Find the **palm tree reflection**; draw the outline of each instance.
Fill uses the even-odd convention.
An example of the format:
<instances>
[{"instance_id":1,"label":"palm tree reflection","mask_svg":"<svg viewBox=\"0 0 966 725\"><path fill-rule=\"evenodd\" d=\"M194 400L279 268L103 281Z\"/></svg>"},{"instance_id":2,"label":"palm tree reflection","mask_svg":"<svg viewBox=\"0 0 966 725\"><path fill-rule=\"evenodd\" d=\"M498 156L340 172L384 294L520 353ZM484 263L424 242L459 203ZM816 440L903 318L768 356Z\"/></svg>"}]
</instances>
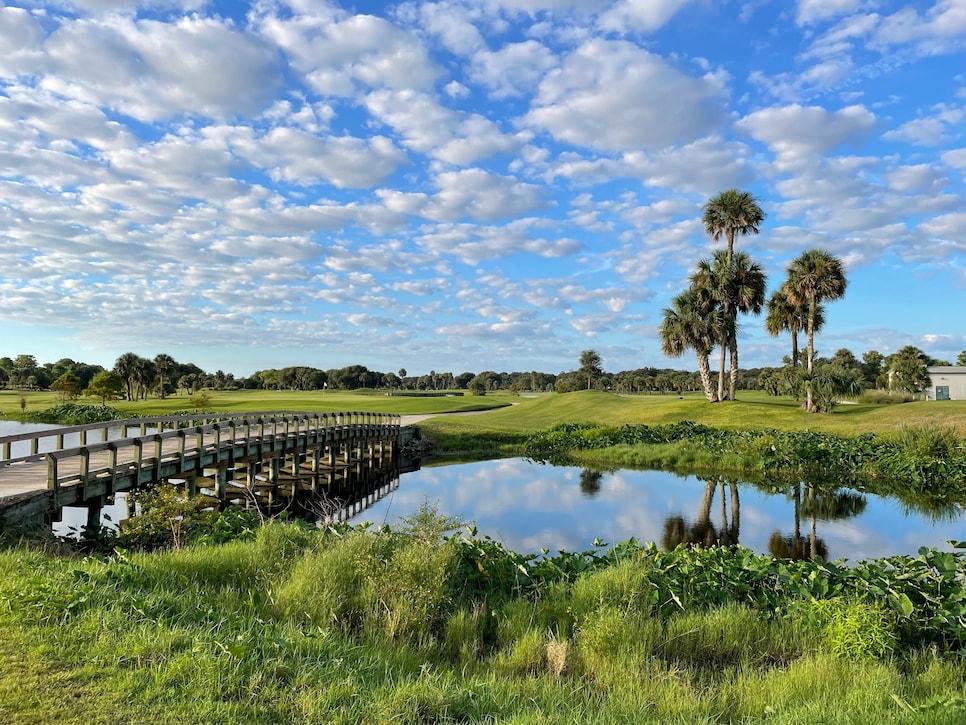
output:
<instances>
[{"instance_id":1,"label":"palm tree reflection","mask_svg":"<svg viewBox=\"0 0 966 725\"><path fill-rule=\"evenodd\" d=\"M662 544L666 550L671 550L682 544L710 547L717 545L725 546L738 544L740 528L740 500L737 481L721 479L706 480L697 518L693 523L689 523L680 515L669 516L664 523L664 533ZM710 518L715 494L720 484L720 525L716 527ZM730 512L730 520L728 514L728 494L729 490L731 495Z\"/></svg>"},{"instance_id":2,"label":"palm tree reflection","mask_svg":"<svg viewBox=\"0 0 966 725\"><path fill-rule=\"evenodd\" d=\"M600 471L591 469L583 469L580 473L580 487L581 491L585 496L590 497L596 496L599 492L601 487L601 481L604 474Z\"/></svg>"},{"instance_id":3,"label":"palm tree reflection","mask_svg":"<svg viewBox=\"0 0 966 725\"><path fill-rule=\"evenodd\" d=\"M868 499L857 493L846 490L821 490L814 483L803 482L807 489L806 500L802 502L802 481L797 481L792 488L792 496L794 503L794 531L789 535L784 535L779 531L773 532L769 539L769 552L777 558L806 559L827 558L828 553L826 543L817 536L817 521L841 520L860 515L865 509ZM808 538L801 536L801 517L803 512L810 517L810 529Z\"/></svg>"}]
</instances>

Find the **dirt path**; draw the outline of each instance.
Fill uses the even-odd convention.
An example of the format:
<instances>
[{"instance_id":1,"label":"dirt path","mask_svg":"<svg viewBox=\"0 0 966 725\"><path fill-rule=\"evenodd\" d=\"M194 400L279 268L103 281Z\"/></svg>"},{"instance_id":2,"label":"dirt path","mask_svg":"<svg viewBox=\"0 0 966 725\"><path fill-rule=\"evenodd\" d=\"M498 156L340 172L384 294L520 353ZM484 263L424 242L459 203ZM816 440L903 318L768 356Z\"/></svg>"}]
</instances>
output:
<instances>
[{"instance_id":1,"label":"dirt path","mask_svg":"<svg viewBox=\"0 0 966 725\"><path fill-rule=\"evenodd\" d=\"M401 426L407 426L414 425L426 419L431 418L447 416L459 416L480 414L490 412L493 410L499 410L499 408L492 408L492 409L469 411L462 411L443 413L405 415L401 415Z\"/></svg>"}]
</instances>

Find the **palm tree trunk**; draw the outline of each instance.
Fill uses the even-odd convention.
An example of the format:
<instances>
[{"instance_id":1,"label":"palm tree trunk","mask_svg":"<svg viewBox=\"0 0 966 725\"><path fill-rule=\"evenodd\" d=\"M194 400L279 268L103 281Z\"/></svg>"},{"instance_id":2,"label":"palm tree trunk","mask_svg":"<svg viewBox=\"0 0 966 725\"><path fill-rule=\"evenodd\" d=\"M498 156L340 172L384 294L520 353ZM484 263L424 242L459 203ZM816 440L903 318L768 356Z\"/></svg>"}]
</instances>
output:
<instances>
[{"instance_id":1,"label":"palm tree trunk","mask_svg":"<svg viewBox=\"0 0 966 725\"><path fill-rule=\"evenodd\" d=\"M719 341L720 349L720 357L718 379L717 399L720 401L724 399L724 377L726 360L727 346L727 336L724 330L721 334Z\"/></svg>"},{"instance_id":2,"label":"palm tree trunk","mask_svg":"<svg viewBox=\"0 0 966 725\"><path fill-rule=\"evenodd\" d=\"M738 349L736 337L733 333L729 339L730 355L730 368L729 391L729 399L733 401L736 400L736 387L738 375Z\"/></svg>"},{"instance_id":3,"label":"palm tree trunk","mask_svg":"<svg viewBox=\"0 0 966 725\"><path fill-rule=\"evenodd\" d=\"M702 498L701 505L697 521L702 525L706 525L710 522L713 500L717 485L714 481L706 481Z\"/></svg>"},{"instance_id":4,"label":"palm tree trunk","mask_svg":"<svg viewBox=\"0 0 966 725\"><path fill-rule=\"evenodd\" d=\"M797 332L797 328L793 325L791 329L792 351L792 366L796 368L798 367L799 359L799 354Z\"/></svg>"},{"instance_id":5,"label":"palm tree trunk","mask_svg":"<svg viewBox=\"0 0 966 725\"><path fill-rule=\"evenodd\" d=\"M708 356L707 354L700 353L696 353L698 365L699 375L701 380L705 395L709 402L716 403L718 399L715 392Z\"/></svg>"},{"instance_id":6,"label":"palm tree trunk","mask_svg":"<svg viewBox=\"0 0 966 725\"><path fill-rule=\"evenodd\" d=\"M727 515L727 504L725 486L725 481L720 482L721 498L720 502L721 506L721 534L719 538L719 544L724 546L731 543L730 539Z\"/></svg>"},{"instance_id":7,"label":"palm tree trunk","mask_svg":"<svg viewBox=\"0 0 966 725\"><path fill-rule=\"evenodd\" d=\"M814 352L814 326L816 310L816 304L813 297L809 304L809 314L807 324L807 353L806 351L808 379L806 385L806 396L805 409L810 412L815 412L813 398L812 382L811 378L813 370Z\"/></svg>"},{"instance_id":8,"label":"palm tree trunk","mask_svg":"<svg viewBox=\"0 0 966 725\"><path fill-rule=\"evenodd\" d=\"M729 481L729 487L731 490L731 529L732 539L731 543L738 544L740 533L740 507L739 492L737 484L733 481Z\"/></svg>"},{"instance_id":9,"label":"palm tree trunk","mask_svg":"<svg viewBox=\"0 0 966 725\"><path fill-rule=\"evenodd\" d=\"M814 561L817 557L818 552L817 547L817 517L815 511L815 486L809 483L809 501L811 509L810 547L810 559Z\"/></svg>"}]
</instances>

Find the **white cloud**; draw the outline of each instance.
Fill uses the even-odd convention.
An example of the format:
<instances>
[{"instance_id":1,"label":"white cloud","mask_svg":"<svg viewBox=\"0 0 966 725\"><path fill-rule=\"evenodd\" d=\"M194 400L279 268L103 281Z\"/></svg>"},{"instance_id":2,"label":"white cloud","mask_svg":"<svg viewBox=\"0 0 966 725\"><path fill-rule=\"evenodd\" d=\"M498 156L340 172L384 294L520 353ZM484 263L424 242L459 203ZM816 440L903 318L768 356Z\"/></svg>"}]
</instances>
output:
<instances>
[{"instance_id":1,"label":"white cloud","mask_svg":"<svg viewBox=\"0 0 966 725\"><path fill-rule=\"evenodd\" d=\"M958 149L953 149L942 153L941 158L943 162L948 166L962 170L966 175L966 148L960 148Z\"/></svg>"},{"instance_id":2,"label":"white cloud","mask_svg":"<svg viewBox=\"0 0 966 725\"><path fill-rule=\"evenodd\" d=\"M887 177L889 187L896 192L906 194L937 194L941 192L943 187L948 183L948 179L937 169L927 164L918 164L898 167L888 172Z\"/></svg>"},{"instance_id":3,"label":"white cloud","mask_svg":"<svg viewBox=\"0 0 966 725\"><path fill-rule=\"evenodd\" d=\"M890 16L883 16L873 39L873 45L882 49L887 49L898 45L915 44L919 52L928 55L959 51L966 47L966 4L961 0L937 0L933 6L929 8L921 16L917 8L906 6Z\"/></svg>"},{"instance_id":4,"label":"white cloud","mask_svg":"<svg viewBox=\"0 0 966 725\"><path fill-rule=\"evenodd\" d=\"M211 18L185 17L173 23L110 16L102 20L82 20L63 23L49 38L46 44L48 72L41 81L42 87L63 96L116 109L141 121L155 121L183 114L199 114L220 119L239 113L257 113L264 109L281 83L280 66L272 49L261 41Z\"/></svg>"},{"instance_id":5,"label":"white cloud","mask_svg":"<svg viewBox=\"0 0 966 725\"><path fill-rule=\"evenodd\" d=\"M653 32L659 29L669 22L671 18L693 0L619 0L612 7L602 14L599 20L600 27L605 30L624 33L628 30L634 30L646 32Z\"/></svg>"},{"instance_id":6,"label":"white cloud","mask_svg":"<svg viewBox=\"0 0 966 725\"><path fill-rule=\"evenodd\" d=\"M396 131L401 137L402 144L415 151L454 165L467 165L495 154L513 151L529 140L529 134L509 135L502 133L497 125L482 115L457 112L441 106L433 96L410 91L394 92L386 90L373 92L366 97L367 107L371 114Z\"/></svg>"},{"instance_id":7,"label":"white cloud","mask_svg":"<svg viewBox=\"0 0 966 725\"><path fill-rule=\"evenodd\" d=\"M21 73L31 73L42 65L41 44L44 33L38 21L23 8L0 6L0 45L3 49L0 59L0 77L12 78Z\"/></svg>"},{"instance_id":8,"label":"white cloud","mask_svg":"<svg viewBox=\"0 0 966 725\"><path fill-rule=\"evenodd\" d=\"M828 153L844 144L858 144L866 138L874 126L876 116L862 106L850 106L835 112L816 106L804 107L796 104L782 107L773 107L753 112L736 123L738 129L764 143L777 154L776 165L782 170L809 162L817 156Z\"/></svg>"},{"instance_id":9,"label":"white cloud","mask_svg":"<svg viewBox=\"0 0 966 725\"><path fill-rule=\"evenodd\" d=\"M564 59L562 67L549 73L540 85L538 94L526 120L532 126L545 130L557 139L574 145L616 151L638 148L660 148L672 144L690 141L708 132L723 119L723 95L722 78L711 75L698 78L684 74L658 56L625 41L593 40L582 45Z\"/></svg>"},{"instance_id":10,"label":"white cloud","mask_svg":"<svg viewBox=\"0 0 966 725\"><path fill-rule=\"evenodd\" d=\"M533 40L509 44L494 52L483 50L474 55L470 75L472 79L489 87L492 98L503 98L521 96L532 91L538 84L548 70L556 66L557 60L555 56L547 47Z\"/></svg>"},{"instance_id":11,"label":"white cloud","mask_svg":"<svg viewBox=\"0 0 966 725\"><path fill-rule=\"evenodd\" d=\"M405 155L386 137L374 136L364 139L349 137L325 137L290 128L274 128L264 135L256 138L248 134L238 134L231 145L237 153L259 167L268 170L274 178L311 186L323 179L339 188L368 188L385 180L398 166L406 161Z\"/></svg>"},{"instance_id":12,"label":"white cloud","mask_svg":"<svg viewBox=\"0 0 966 725\"><path fill-rule=\"evenodd\" d=\"M884 134L883 139L904 141L923 146L936 146L946 141L951 132L958 132L960 126L966 115L960 108L942 106L933 110L932 115L912 120L901 125L897 128Z\"/></svg>"},{"instance_id":13,"label":"white cloud","mask_svg":"<svg viewBox=\"0 0 966 725\"><path fill-rule=\"evenodd\" d=\"M350 96L365 88L417 89L424 90L430 88L440 72L416 36L393 25L385 19L369 15L357 15L342 19L329 8L313 8L299 7L294 18L268 14L257 17L257 26L262 35L275 43L286 52L293 67L304 75L310 86L323 95Z\"/></svg>"},{"instance_id":14,"label":"white cloud","mask_svg":"<svg viewBox=\"0 0 966 725\"><path fill-rule=\"evenodd\" d=\"M865 4L862 0L798 0L796 12L796 22L800 25L807 25L826 20L853 12Z\"/></svg>"},{"instance_id":15,"label":"white cloud","mask_svg":"<svg viewBox=\"0 0 966 725\"><path fill-rule=\"evenodd\" d=\"M453 221L464 218L487 222L529 214L545 207L544 193L541 187L520 182L513 178L496 175L477 168L439 174L436 180L441 190L429 200L423 212L429 218L441 221Z\"/></svg>"}]
</instances>

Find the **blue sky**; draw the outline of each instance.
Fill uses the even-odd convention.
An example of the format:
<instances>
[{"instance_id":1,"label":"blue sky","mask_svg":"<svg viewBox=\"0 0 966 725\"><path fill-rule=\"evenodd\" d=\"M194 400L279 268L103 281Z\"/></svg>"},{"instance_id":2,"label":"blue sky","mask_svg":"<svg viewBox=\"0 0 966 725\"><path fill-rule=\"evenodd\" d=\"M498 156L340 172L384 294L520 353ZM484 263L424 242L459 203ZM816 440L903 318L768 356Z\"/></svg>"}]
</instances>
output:
<instances>
[{"instance_id":1,"label":"blue sky","mask_svg":"<svg viewBox=\"0 0 966 725\"><path fill-rule=\"evenodd\" d=\"M850 285L845 298L830 305L818 352L878 350L886 355L909 343L951 361L966 347L966 202L966 0L929 0L906 4L881 0L497 0L384 3L80 0L0 4L0 355L33 354L43 363L66 357L110 366L120 353L170 354L180 361L243 375L268 367L365 365L379 371L567 370L575 368L581 350L595 348L610 372L646 366L695 368L693 358L667 361L656 338L662 310L713 245L700 226L701 205L724 188L752 190L768 216L759 235L738 243L763 265L775 290L790 259L808 247L823 246L846 261ZM746 318L740 340L743 366L780 365L790 342L765 335L760 319Z\"/></svg>"}]
</instances>

